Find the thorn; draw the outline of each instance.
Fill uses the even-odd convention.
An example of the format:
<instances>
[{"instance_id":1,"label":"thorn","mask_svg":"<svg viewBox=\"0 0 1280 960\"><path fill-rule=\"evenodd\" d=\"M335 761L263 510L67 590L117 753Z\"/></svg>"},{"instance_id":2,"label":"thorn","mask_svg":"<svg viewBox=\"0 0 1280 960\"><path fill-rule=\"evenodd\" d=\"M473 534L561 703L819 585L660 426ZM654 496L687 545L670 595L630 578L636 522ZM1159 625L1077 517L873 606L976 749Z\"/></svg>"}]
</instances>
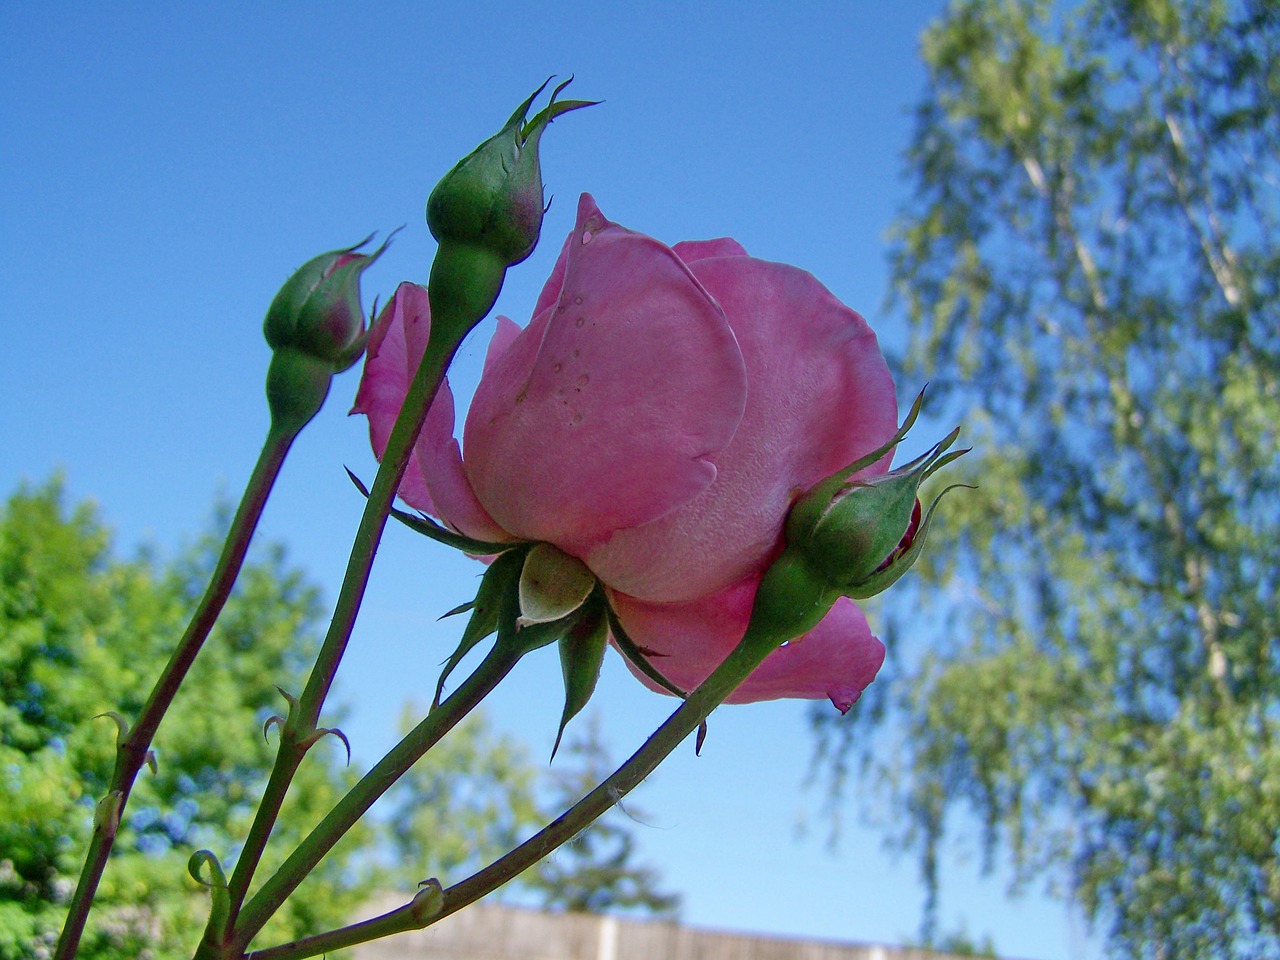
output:
<instances>
[{"instance_id":1,"label":"thorn","mask_svg":"<svg viewBox=\"0 0 1280 960\"><path fill-rule=\"evenodd\" d=\"M347 758L347 765L350 766L351 756L351 749L349 741L345 734L337 728L320 728L308 740L305 748L309 748L325 736L330 735L334 736L342 742L346 750Z\"/></svg>"},{"instance_id":2,"label":"thorn","mask_svg":"<svg viewBox=\"0 0 1280 960\"><path fill-rule=\"evenodd\" d=\"M128 737L130 729L129 725L123 715L116 711L107 711L96 715L91 719L108 718L115 722L117 729L117 747L121 746L121 741Z\"/></svg>"},{"instance_id":3,"label":"thorn","mask_svg":"<svg viewBox=\"0 0 1280 960\"><path fill-rule=\"evenodd\" d=\"M264 722L263 731L264 741L269 742L268 735L268 731L272 724L278 724L281 729L281 733L283 736L284 719L278 715L272 715Z\"/></svg>"},{"instance_id":4,"label":"thorn","mask_svg":"<svg viewBox=\"0 0 1280 960\"><path fill-rule=\"evenodd\" d=\"M289 693L278 685L273 685L280 694L287 702L290 708L290 714L298 707L299 703L298 698Z\"/></svg>"},{"instance_id":5,"label":"thorn","mask_svg":"<svg viewBox=\"0 0 1280 960\"><path fill-rule=\"evenodd\" d=\"M701 750L706 738L708 728L705 719L699 724L695 744L695 755L700 756Z\"/></svg>"}]
</instances>

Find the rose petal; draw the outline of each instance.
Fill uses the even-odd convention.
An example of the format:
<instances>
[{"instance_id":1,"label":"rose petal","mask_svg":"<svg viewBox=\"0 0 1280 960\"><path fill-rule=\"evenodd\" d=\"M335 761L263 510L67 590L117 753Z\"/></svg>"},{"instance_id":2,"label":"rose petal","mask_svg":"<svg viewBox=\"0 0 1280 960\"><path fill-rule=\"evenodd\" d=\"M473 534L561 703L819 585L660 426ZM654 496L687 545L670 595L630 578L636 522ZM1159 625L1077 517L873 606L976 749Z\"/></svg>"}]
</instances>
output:
<instances>
[{"instance_id":1,"label":"rose petal","mask_svg":"<svg viewBox=\"0 0 1280 960\"><path fill-rule=\"evenodd\" d=\"M506 316L499 315L497 319L497 326L488 346L484 362L483 373L487 374L491 368L508 349L521 332L521 328L516 323Z\"/></svg>"},{"instance_id":2,"label":"rose petal","mask_svg":"<svg viewBox=\"0 0 1280 960\"><path fill-rule=\"evenodd\" d=\"M776 547L785 518L797 494L889 439L896 430L897 412L893 382L874 335L861 316L841 303L811 275L797 268L741 256L697 260L690 268L723 307L738 340L746 366L749 389L743 420L730 444L711 458L718 471L716 482L676 510L644 526L622 531L582 557L604 582L623 593L651 601L665 602L689 600L756 572ZM884 473L889 457L864 473Z\"/></svg>"},{"instance_id":3,"label":"rose petal","mask_svg":"<svg viewBox=\"0 0 1280 960\"><path fill-rule=\"evenodd\" d=\"M351 413L368 416L371 444L376 458L380 461L409 385L423 354L430 328L430 315L426 288L406 282L400 285L372 327L363 373ZM398 491L400 498L411 506L432 514L437 513L416 457L410 460Z\"/></svg>"},{"instance_id":4,"label":"rose petal","mask_svg":"<svg viewBox=\"0 0 1280 960\"><path fill-rule=\"evenodd\" d=\"M847 711L874 678L884 659L884 645L872 635L862 611L853 602L842 597L816 628L774 652L726 699L727 704L786 698L815 699L828 698L842 712ZM664 655L652 657L653 667L686 692L700 684L740 641L746 629L759 579L753 576L706 597L680 604L650 604L617 593L610 596L624 628L637 645ZM665 692L633 667L631 671L653 690Z\"/></svg>"},{"instance_id":5,"label":"rose petal","mask_svg":"<svg viewBox=\"0 0 1280 960\"><path fill-rule=\"evenodd\" d=\"M738 345L718 306L666 245L606 221L589 196L583 195L573 240L566 253L564 280L555 304L543 310L486 373L471 405L464 431L467 474L479 500L502 527L517 537L552 542L575 554L603 541L621 529L652 521L691 499L712 483L717 471L709 460L729 442L741 418L747 387Z\"/></svg>"},{"instance_id":6,"label":"rose petal","mask_svg":"<svg viewBox=\"0 0 1280 960\"><path fill-rule=\"evenodd\" d=\"M746 250L736 241L730 238L719 238L705 241L684 241L676 243L672 249L683 262L690 264L698 260L720 257L737 256L748 256Z\"/></svg>"},{"instance_id":7,"label":"rose petal","mask_svg":"<svg viewBox=\"0 0 1280 960\"><path fill-rule=\"evenodd\" d=\"M577 230L567 236L551 272L540 293L531 315L537 317L545 310L555 305L559 298L563 284L570 249L577 235Z\"/></svg>"},{"instance_id":8,"label":"rose petal","mask_svg":"<svg viewBox=\"0 0 1280 960\"><path fill-rule=\"evenodd\" d=\"M414 453L439 518L450 526L467 536L490 542L504 542L514 538L494 521L477 499L465 472L460 447L453 434L455 423L455 410L452 392L447 379L442 382L430 409Z\"/></svg>"}]
</instances>

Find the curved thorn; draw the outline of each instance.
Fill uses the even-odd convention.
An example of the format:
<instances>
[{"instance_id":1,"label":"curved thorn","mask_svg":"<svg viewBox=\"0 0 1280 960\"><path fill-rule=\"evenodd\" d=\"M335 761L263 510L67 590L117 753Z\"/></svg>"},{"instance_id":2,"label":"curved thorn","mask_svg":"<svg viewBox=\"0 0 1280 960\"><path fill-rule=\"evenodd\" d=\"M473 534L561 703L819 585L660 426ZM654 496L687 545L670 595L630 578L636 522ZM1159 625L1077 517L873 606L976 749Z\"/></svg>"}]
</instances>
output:
<instances>
[{"instance_id":1,"label":"curved thorn","mask_svg":"<svg viewBox=\"0 0 1280 960\"><path fill-rule=\"evenodd\" d=\"M269 742L268 735L268 731L272 724L277 724L281 729L282 736L285 722L284 719L278 715L272 715L263 723L263 731L264 741Z\"/></svg>"},{"instance_id":2,"label":"curved thorn","mask_svg":"<svg viewBox=\"0 0 1280 960\"><path fill-rule=\"evenodd\" d=\"M345 734L339 728L319 728L308 740L306 746L308 749L317 742L327 735L332 735L339 739L343 744L346 750L347 758L347 765L350 766L351 756L351 749L349 741Z\"/></svg>"},{"instance_id":3,"label":"curved thorn","mask_svg":"<svg viewBox=\"0 0 1280 960\"><path fill-rule=\"evenodd\" d=\"M107 711L96 715L90 719L110 718L117 726L117 747L119 747L122 741L129 736L130 726L122 714L116 711Z\"/></svg>"}]
</instances>

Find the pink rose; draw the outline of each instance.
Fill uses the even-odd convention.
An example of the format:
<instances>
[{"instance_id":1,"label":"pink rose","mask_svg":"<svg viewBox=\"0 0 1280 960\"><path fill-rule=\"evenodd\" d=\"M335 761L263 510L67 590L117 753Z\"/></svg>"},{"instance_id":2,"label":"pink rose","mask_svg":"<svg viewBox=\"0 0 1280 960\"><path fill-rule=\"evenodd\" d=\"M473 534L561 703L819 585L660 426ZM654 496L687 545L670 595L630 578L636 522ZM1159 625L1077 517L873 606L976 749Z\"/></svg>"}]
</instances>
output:
<instances>
[{"instance_id":1,"label":"pink rose","mask_svg":"<svg viewBox=\"0 0 1280 960\"><path fill-rule=\"evenodd\" d=\"M576 224L524 330L500 317L464 428L465 460L455 438L453 400L446 382L434 402L399 494L407 503L480 540L541 540L580 560L605 586L622 625L639 646L659 654L653 665L686 690L699 684L742 637L763 570L779 550L788 510L809 487L894 437L898 417L893 384L873 331L804 270L752 258L730 239L665 244L607 221L590 196L582 196ZM846 711L878 671L885 653L856 604L842 597L814 630L774 652L727 700L736 703L785 697L827 698ZM430 321L426 289L403 283L373 329L355 411L368 415L374 452L380 456L407 387L425 348ZM862 473L876 476L888 470L887 457Z\"/></svg>"}]
</instances>

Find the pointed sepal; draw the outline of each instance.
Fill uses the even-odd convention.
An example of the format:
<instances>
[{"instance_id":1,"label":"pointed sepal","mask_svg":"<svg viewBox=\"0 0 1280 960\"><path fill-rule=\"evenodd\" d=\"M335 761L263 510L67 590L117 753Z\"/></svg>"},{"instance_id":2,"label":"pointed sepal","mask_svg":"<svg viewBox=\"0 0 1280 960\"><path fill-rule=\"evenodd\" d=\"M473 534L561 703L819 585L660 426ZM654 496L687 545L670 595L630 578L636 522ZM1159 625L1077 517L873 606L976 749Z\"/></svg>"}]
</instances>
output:
<instances>
[{"instance_id":1,"label":"pointed sepal","mask_svg":"<svg viewBox=\"0 0 1280 960\"><path fill-rule=\"evenodd\" d=\"M414 514L392 507L388 514L410 529L435 541L454 548L474 557L482 557L493 556L519 546L524 545L525 541L488 542L465 536L442 525L423 514ZM369 497L369 489L349 468L345 468L350 479L363 496Z\"/></svg>"},{"instance_id":2,"label":"pointed sepal","mask_svg":"<svg viewBox=\"0 0 1280 960\"><path fill-rule=\"evenodd\" d=\"M610 631L615 645L625 658L645 676L670 693L682 699L687 698L687 693L668 679L653 665L651 658L665 655L640 646L629 636L611 605L606 604L606 610Z\"/></svg>"},{"instance_id":3,"label":"pointed sepal","mask_svg":"<svg viewBox=\"0 0 1280 960\"><path fill-rule=\"evenodd\" d=\"M559 648L565 692L565 703L551 756L555 756L567 725L586 705L595 691L606 650L609 633L607 606L601 591L596 591L587 607L559 641Z\"/></svg>"},{"instance_id":4,"label":"pointed sepal","mask_svg":"<svg viewBox=\"0 0 1280 960\"><path fill-rule=\"evenodd\" d=\"M498 630L501 613L507 597L517 597L519 579L527 546L502 553L488 567L482 577L476 597L471 606L471 614L458 646L446 661L437 685L431 709L439 705L445 683L452 672L466 655L478 643Z\"/></svg>"}]
</instances>

